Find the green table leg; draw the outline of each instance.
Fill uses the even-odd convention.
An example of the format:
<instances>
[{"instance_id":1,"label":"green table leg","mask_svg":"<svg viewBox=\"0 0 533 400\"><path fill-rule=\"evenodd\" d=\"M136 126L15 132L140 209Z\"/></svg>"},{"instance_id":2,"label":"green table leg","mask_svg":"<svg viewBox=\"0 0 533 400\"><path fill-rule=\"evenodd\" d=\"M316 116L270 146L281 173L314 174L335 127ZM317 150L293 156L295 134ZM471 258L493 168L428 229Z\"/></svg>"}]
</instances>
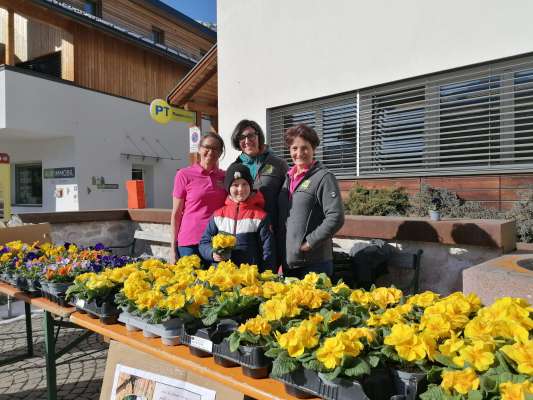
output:
<instances>
[{"instance_id":1,"label":"green table leg","mask_svg":"<svg viewBox=\"0 0 533 400\"><path fill-rule=\"evenodd\" d=\"M55 348L54 325L54 320L52 314L45 310L44 321L44 328L45 350L46 369L47 387L47 400L57 400L57 392L56 369L56 353Z\"/></svg>"},{"instance_id":2,"label":"green table leg","mask_svg":"<svg viewBox=\"0 0 533 400\"><path fill-rule=\"evenodd\" d=\"M27 354L30 358L34 355L33 346L32 325L31 316L31 307L29 303L25 303L25 315L26 325L27 347Z\"/></svg>"}]
</instances>

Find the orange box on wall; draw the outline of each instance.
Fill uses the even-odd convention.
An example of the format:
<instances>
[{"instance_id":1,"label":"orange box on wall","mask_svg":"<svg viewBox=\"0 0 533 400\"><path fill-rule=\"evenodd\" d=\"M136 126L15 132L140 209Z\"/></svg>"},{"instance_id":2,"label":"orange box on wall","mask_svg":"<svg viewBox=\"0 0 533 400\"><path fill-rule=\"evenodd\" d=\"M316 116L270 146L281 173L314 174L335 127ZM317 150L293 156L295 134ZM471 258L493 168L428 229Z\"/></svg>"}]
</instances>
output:
<instances>
[{"instance_id":1,"label":"orange box on wall","mask_svg":"<svg viewBox=\"0 0 533 400\"><path fill-rule=\"evenodd\" d=\"M146 207L144 189L144 180L126 180L126 186L128 198L128 208L137 209Z\"/></svg>"}]
</instances>

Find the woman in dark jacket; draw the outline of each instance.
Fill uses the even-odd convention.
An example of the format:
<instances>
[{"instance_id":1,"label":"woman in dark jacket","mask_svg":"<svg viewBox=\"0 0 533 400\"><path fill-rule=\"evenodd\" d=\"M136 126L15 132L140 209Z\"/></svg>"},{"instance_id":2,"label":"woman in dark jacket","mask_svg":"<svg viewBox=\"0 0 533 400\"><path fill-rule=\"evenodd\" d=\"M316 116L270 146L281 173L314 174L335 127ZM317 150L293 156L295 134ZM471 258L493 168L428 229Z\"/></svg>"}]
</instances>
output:
<instances>
[{"instance_id":1,"label":"woman in dark jacket","mask_svg":"<svg viewBox=\"0 0 533 400\"><path fill-rule=\"evenodd\" d=\"M338 183L333 174L314 158L314 153L320 142L319 138L314 129L302 124L288 129L285 135L285 141L289 148L294 165L288 172L279 196L280 231L278 247L284 249L284 275L301 278L309 272L325 273L331 275L333 271L332 237L342 226L344 222L344 211Z\"/></svg>"},{"instance_id":2,"label":"woman in dark jacket","mask_svg":"<svg viewBox=\"0 0 533 400\"><path fill-rule=\"evenodd\" d=\"M262 193L265 201L265 209L273 226L274 234L277 233L278 212L277 207L278 197L286 175L288 168L286 161L274 154L265 144L265 136L261 128L255 121L243 119L236 125L231 138L232 147L242 152L233 164L242 164L248 168L254 182L253 189Z\"/></svg>"}]
</instances>

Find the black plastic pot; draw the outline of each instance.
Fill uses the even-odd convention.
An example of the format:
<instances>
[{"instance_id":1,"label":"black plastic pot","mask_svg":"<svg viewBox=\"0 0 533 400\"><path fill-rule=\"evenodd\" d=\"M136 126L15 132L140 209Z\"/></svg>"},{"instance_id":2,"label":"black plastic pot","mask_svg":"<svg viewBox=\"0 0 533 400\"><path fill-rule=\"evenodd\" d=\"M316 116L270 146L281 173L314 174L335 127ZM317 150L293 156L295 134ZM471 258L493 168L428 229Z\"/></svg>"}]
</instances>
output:
<instances>
[{"instance_id":1,"label":"black plastic pot","mask_svg":"<svg viewBox=\"0 0 533 400\"><path fill-rule=\"evenodd\" d=\"M396 394L405 396L405 400L414 400L418 398L418 395L426 391L428 386L427 375L423 372L407 372L395 369L392 369L391 372Z\"/></svg>"},{"instance_id":2,"label":"black plastic pot","mask_svg":"<svg viewBox=\"0 0 533 400\"><path fill-rule=\"evenodd\" d=\"M198 357L205 358L211 356L214 351L215 346L218 345L238 327L238 325L235 321L227 319L218 321L220 322L211 326L198 329L194 332L190 333L185 332L183 336L183 343L189 346L190 353Z\"/></svg>"},{"instance_id":3,"label":"black plastic pot","mask_svg":"<svg viewBox=\"0 0 533 400\"><path fill-rule=\"evenodd\" d=\"M228 338L225 338L221 343L213 346L213 353L215 356L215 362L217 358L223 358L232 362L233 364L242 365L242 370L244 375L251 377L255 379L260 379L268 377L269 371L272 363L270 359L264 356L265 348L261 346L241 346L234 352L230 351Z\"/></svg>"}]
</instances>

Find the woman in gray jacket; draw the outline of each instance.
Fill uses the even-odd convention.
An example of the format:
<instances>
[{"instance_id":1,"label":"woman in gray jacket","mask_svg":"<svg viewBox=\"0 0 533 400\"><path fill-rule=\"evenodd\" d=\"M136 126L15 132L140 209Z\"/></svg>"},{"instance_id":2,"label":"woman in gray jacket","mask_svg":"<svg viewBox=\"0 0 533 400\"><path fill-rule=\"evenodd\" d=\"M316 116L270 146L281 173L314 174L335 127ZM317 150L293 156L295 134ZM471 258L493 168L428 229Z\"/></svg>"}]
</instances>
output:
<instances>
[{"instance_id":1,"label":"woman in gray jacket","mask_svg":"<svg viewBox=\"0 0 533 400\"><path fill-rule=\"evenodd\" d=\"M285 135L285 141L289 148L294 165L288 172L278 199L280 219L280 231L278 248L284 249L283 259L284 275L301 278L309 272L325 273L331 276L333 271L332 238L344 223L344 212L338 184L335 176L314 158L315 151L320 143L320 139L315 131L307 125L301 124L288 129Z\"/></svg>"}]
</instances>

